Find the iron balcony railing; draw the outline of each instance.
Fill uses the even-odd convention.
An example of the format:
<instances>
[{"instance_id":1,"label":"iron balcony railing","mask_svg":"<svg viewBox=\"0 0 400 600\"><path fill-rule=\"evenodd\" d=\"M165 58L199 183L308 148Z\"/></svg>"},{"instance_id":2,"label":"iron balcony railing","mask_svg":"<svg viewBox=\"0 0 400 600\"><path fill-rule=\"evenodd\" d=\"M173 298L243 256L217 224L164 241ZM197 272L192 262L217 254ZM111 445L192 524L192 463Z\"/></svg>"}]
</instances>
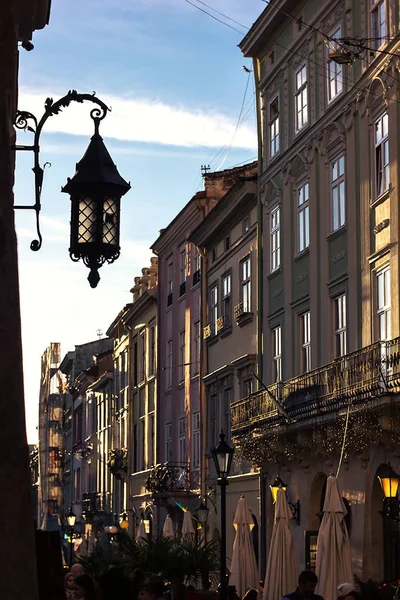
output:
<instances>
[{"instance_id":1,"label":"iron balcony railing","mask_svg":"<svg viewBox=\"0 0 400 600\"><path fill-rule=\"evenodd\" d=\"M291 420L298 422L320 416L347 407L349 401L355 404L376 398L391 392L400 391L400 337L389 341L376 343L337 359L329 364L282 383L278 383L268 387L270 394L266 391L255 392L231 405L231 426L233 435L242 435L256 427L276 425L284 421L271 395L282 405Z\"/></svg>"},{"instance_id":2,"label":"iron balcony railing","mask_svg":"<svg viewBox=\"0 0 400 600\"><path fill-rule=\"evenodd\" d=\"M152 467L145 488L155 496L161 494L177 492L185 492L191 489L189 463L181 463L165 462Z\"/></svg>"}]
</instances>

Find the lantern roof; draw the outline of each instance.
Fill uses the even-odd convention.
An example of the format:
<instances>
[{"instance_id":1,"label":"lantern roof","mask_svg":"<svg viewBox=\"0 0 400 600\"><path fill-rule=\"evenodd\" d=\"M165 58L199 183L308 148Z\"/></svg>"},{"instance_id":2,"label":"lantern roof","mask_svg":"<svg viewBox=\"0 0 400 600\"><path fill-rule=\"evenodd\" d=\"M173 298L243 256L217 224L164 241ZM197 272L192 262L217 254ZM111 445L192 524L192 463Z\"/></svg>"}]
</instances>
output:
<instances>
[{"instance_id":1,"label":"lantern roof","mask_svg":"<svg viewBox=\"0 0 400 600\"><path fill-rule=\"evenodd\" d=\"M68 179L66 184L61 191L71 194L82 191L87 186L107 185L117 188L118 192L122 197L130 188L130 183L126 182L119 173L117 168L110 155L96 126L95 134L93 135L84 155L80 161L76 164L76 171L73 177Z\"/></svg>"}]
</instances>

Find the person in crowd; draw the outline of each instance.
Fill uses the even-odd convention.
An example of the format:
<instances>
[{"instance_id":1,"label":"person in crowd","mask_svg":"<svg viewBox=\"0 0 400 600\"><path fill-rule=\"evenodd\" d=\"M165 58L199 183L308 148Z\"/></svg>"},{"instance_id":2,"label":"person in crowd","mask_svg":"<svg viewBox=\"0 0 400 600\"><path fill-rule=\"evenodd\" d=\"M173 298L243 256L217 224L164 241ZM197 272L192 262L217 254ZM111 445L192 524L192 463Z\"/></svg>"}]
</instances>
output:
<instances>
[{"instance_id":1,"label":"person in crowd","mask_svg":"<svg viewBox=\"0 0 400 600\"><path fill-rule=\"evenodd\" d=\"M65 575L64 579L64 583L65 589L66 600L74 600L74 591L75 579L74 575L70 572L69 572Z\"/></svg>"},{"instance_id":2,"label":"person in crowd","mask_svg":"<svg viewBox=\"0 0 400 600\"><path fill-rule=\"evenodd\" d=\"M74 600L98 600L93 579L87 574L83 574L75 577L74 594Z\"/></svg>"},{"instance_id":3,"label":"person in crowd","mask_svg":"<svg viewBox=\"0 0 400 600\"><path fill-rule=\"evenodd\" d=\"M144 571L140 568L136 568L133 572L131 582L131 600L137 600L140 588L145 580L145 575Z\"/></svg>"},{"instance_id":4,"label":"person in crowd","mask_svg":"<svg viewBox=\"0 0 400 600\"><path fill-rule=\"evenodd\" d=\"M149 579L144 582L140 588L138 596L138 600L157 600L162 598L164 593L164 582L160 579Z\"/></svg>"},{"instance_id":5,"label":"person in crowd","mask_svg":"<svg viewBox=\"0 0 400 600\"><path fill-rule=\"evenodd\" d=\"M293 592L285 595L282 600L324 600L322 596L315 594L315 589L318 582L318 578L316 574L311 571L305 570L300 573L298 580L298 585L297 589Z\"/></svg>"},{"instance_id":6,"label":"person in crowd","mask_svg":"<svg viewBox=\"0 0 400 600\"><path fill-rule=\"evenodd\" d=\"M360 600L361 596L359 592L356 588L356 584L352 583L341 583L337 588L338 596L338 600Z\"/></svg>"},{"instance_id":7,"label":"person in crowd","mask_svg":"<svg viewBox=\"0 0 400 600\"><path fill-rule=\"evenodd\" d=\"M129 600L131 596L131 590L129 580L124 574L118 562L115 561L110 564L107 572L100 577L100 587L102 600L112 600L116 599L121 600Z\"/></svg>"},{"instance_id":8,"label":"person in crowd","mask_svg":"<svg viewBox=\"0 0 400 600\"><path fill-rule=\"evenodd\" d=\"M80 563L77 563L73 564L70 570L70 573L75 577L79 576L84 574L84 569L82 564Z\"/></svg>"},{"instance_id":9,"label":"person in crowd","mask_svg":"<svg viewBox=\"0 0 400 600\"><path fill-rule=\"evenodd\" d=\"M242 599L243 600L257 600L258 596L258 592L256 589L252 588L245 593Z\"/></svg>"}]
</instances>

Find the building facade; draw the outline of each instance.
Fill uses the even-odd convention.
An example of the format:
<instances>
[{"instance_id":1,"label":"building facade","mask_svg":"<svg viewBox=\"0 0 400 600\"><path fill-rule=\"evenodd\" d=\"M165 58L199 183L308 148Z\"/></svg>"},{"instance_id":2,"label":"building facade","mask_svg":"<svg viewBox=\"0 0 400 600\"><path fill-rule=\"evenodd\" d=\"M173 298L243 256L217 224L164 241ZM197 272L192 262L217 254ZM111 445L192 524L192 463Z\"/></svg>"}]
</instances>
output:
<instances>
[{"instance_id":1,"label":"building facade","mask_svg":"<svg viewBox=\"0 0 400 600\"><path fill-rule=\"evenodd\" d=\"M192 234L190 241L196 245L203 257L202 281L203 385L205 402L202 417L204 437L203 444L205 461L204 486L209 502L208 535L215 536L219 526L219 516L211 500L218 506L220 501L214 464L211 452L218 442L220 430L224 431L227 443L231 443L230 428L230 407L233 402L247 397L256 390L257 350L257 162L225 171L225 177L230 179L230 188ZM227 494L227 547L232 548L234 536L233 517L241 494L245 494L257 525L259 510L258 502L259 476L250 463L244 460L236 453ZM215 178L221 177L220 173L206 173L206 186ZM258 554L257 526L253 532Z\"/></svg>"},{"instance_id":2,"label":"building facade","mask_svg":"<svg viewBox=\"0 0 400 600\"><path fill-rule=\"evenodd\" d=\"M77 516L75 530L84 536L92 531L92 516L96 515L100 521L104 517L108 524L111 514L110 499L112 495L112 489L109 481L102 479L98 482L98 477L101 473L99 464L104 464L106 451L102 445L108 442L107 433L103 436L103 428L99 432L100 415L97 411L105 406L111 413L110 382L112 378L112 363L111 358L112 340L105 338L75 346L74 351L67 352L60 364L60 370L65 376L68 393L64 398L64 414L63 431L65 448L64 453L64 509L63 517L70 507ZM105 398L103 404L100 398Z\"/></svg>"},{"instance_id":3,"label":"building facade","mask_svg":"<svg viewBox=\"0 0 400 600\"><path fill-rule=\"evenodd\" d=\"M158 383L159 379L158 354L158 257L152 257L150 267L142 270L142 276L135 278L132 290L133 302L126 316L126 324L130 333L131 347L130 379L131 385L131 410L129 434L130 459L128 465L128 493L132 522L132 530L139 525L140 521L144 521L145 529L149 534L157 533L158 515L153 504L151 493L147 486L150 473L158 463L157 450L158 428Z\"/></svg>"},{"instance_id":4,"label":"building facade","mask_svg":"<svg viewBox=\"0 0 400 600\"><path fill-rule=\"evenodd\" d=\"M0 498L0 512L4 515L13 515L13 518L4 519L2 525L3 534L9 541L7 552L7 569L0 584L0 596L12 599L23 597L29 600L34 600L38 598L35 552L31 514L29 459L26 437L23 380L17 244L15 228L14 198L15 156L14 146L16 137L14 127L18 97L19 43L32 39L34 31L43 29L49 21L50 0L39 0L30 3L22 0L11 0L0 5L0 21L2 25L0 36L0 74L2 83L0 94L0 287L3 291L0 295L0 328L2 342L0 376L2 389L7 391L0 404L0 414L4 429L0 442L1 452L0 467L2 475L3 489ZM24 564L25 577L20 576L21 564ZM24 536L19 535L21 531L25 532Z\"/></svg>"},{"instance_id":5,"label":"building facade","mask_svg":"<svg viewBox=\"0 0 400 600\"><path fill-rule=\"evenodd\" d=\"M348 506L354 575L365 579L392 580L400 576L398 523L382 514L383 496L378 477L389 462L399 472L397 423L400 376L397 364L399 342L398 183L399 90L398 65L399 4L397 0L308 2L271 1L240 45L245 55L253 58L260 109L260 199L259 240L262 244L263 300L259 307L263 326L262 354L263 380L270 388L232 405L232 437L261 470L262 526L268 540L273 518L273 508L268 486L278 473L287 485L289 500L301 502L301 523L292 526L301 567L315 567L312 549L318 531L327 475L338 472L339 487ZM277 402L285 408L286 417L277 409Z\"/></svg>"},{"instance_id":6,"label":"building facade","mask_svg":"<svg viewBox=\"0 0 400 600\"><path fill-rule=\"evenodd\" d=\"M63 486L63 458L64 450L63 427L64 381L59 369L60 359L60 343L51 343L42 356L39 402L38 449L38 469L39 475L38 498L38 528L48 531L60 530L62 519L64 503Z\"/></svg>"}]
</instances>

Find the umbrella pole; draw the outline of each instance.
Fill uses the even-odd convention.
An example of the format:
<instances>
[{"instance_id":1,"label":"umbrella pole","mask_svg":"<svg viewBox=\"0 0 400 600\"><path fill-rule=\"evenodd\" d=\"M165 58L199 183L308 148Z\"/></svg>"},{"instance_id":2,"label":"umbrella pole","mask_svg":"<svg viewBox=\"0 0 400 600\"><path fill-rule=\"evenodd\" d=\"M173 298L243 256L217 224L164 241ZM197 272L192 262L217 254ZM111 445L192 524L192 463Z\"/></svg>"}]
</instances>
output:
<instances>
[{"instance_id":1,"label":"umbrella pole","mask_svg":"<svg viewBox=\"0 0 400 600\"><path fill-rule=\"evenodd\" d=\"M220 479L218 482L221 487L221 529L220 552L220 595L219 593L220 600L227 600L227 589L226 556L226 488L228 484L227 480Z\"/></svg>"}]
</instances>

